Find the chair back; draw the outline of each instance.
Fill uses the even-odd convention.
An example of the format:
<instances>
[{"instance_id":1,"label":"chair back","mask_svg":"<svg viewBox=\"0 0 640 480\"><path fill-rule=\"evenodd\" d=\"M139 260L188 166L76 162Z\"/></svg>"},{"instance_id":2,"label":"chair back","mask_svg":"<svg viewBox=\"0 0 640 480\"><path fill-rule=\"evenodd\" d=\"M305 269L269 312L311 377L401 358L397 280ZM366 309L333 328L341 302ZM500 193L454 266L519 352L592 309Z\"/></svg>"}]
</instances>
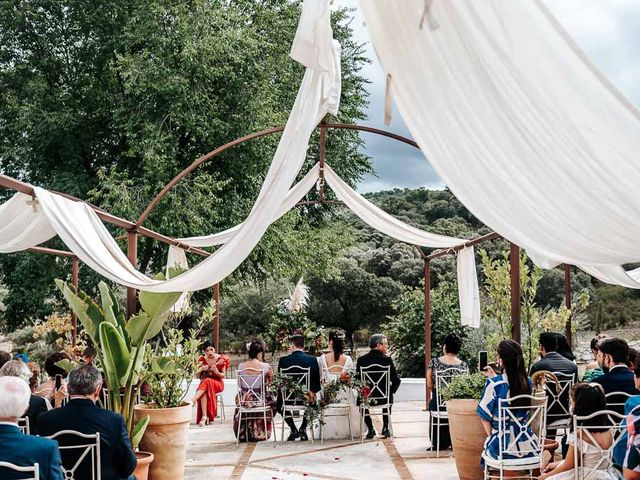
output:
<instances>
[{"instance_id":1,"label":"chair back","mask_svg":"<svg viewBox=\"0 0 640 480\"><path fill-rule=\"evenodd\" d=\"M560 420L570 419L571 413L569 410L569 394L575 382L575 378L574 374L568 374L560 372L550 372L557 378L557 384L549 382L544 382L544 390L548 396L547 413L547 425L551 424Z\"/></svg>"},{"instance_id":2,"label":"chair back","mask_svg":"<svg viewBox=\"0 0 640 480\"><path fill-rule=\"evenodd\" d=\"M626 425L621 424L625 416L613 410L603 410L587 416L573 416L573 429L575 437L574 456L574 465L582 468L574 468L576 480L587 480L601 478L600 472L612 469L613 464L612 457L614 449L624 438L623 433L626 429ZM596 440L594 434L603 428L608 429L612 433L613 441L609 447L602 447ZM590 461L586 461L585 448L580 448L579 444L584 442L591 444L589 449L595 449L595 453L588 454Z\"/></svg>"},{"instance_id":3,"label":"chair back","mask_svg":"<svg viewBox=\"0 0 640 480\"><path fill-rule=\"evenodd\" d=\"M100 394L99 401L102 407L108 410L112 410L111 399L108 389L103 387ZM140 391L138 387L134 387L133 391L135 396L135 403L140 405L141 401L141 396ZM120 395L121 402L124 402L125 392L121 390Z\"/></svg>"},{"instance_id":4,"label":"chair back","mask_svg":"<svg viewBox=\"0 0 640 480\"><path fill-rule=\"evenodd\" d=\"M29 417L26 416L24 417L19 418L18 422L18 426L21 432L27 435L30 435L30 424Z\"/></svg>"},{"instance_id":5,"label":"chair back","mask_svg":"<svg viewBox=\"0 0 640 480\"><path fill-rule=\"evenodd\" d=\"M627 400L634 395L624 392L610 392L605 395L607 405L607 409L616 412L620 414L624 414L624 407Z\"/></svg>"},{"instance_id":6,"label":"chair back","mask_svg":"<svg viewBox=\"0 0 640 480\"><path fill-rule=\"evenodd\" d=\"M243 408L247 408L266 407L265 371L253 368L243 368L238 370L236 374L237 382L237 404Z\"/></svg>"},{"instance_id":7,"label":"chair back","mask_svg":"<svg viewBox=\"0 0 640 480\"><path fill-rule=\"evenodd\" d=\"M499 460L516 457L541 457L544 444L547 399L529 395L519 395L514 397L499 400L498 421ZM515 404L521 401L526 403L522 406Z\"/></svg>"},{"instance_id":8,"label":"chair back","mask_svg":"<svg viewBox=\"0 0 640 480\"><path fill-rule=\"evenodd\" d=\"M57 441L58 443L61 456L61 467L65 480L101 480L100 440L100 433L86 434L72 430L62 430L48 437Z\"/></svg>"},{"instance_id":9,"label":"chair back","mask_svg":"<svg viewBox=\"0 0 640 480\"><path fill-rule=\"evenodd\" d=\"M39 469L39 465L40 464L36 463L32 466L20 466L13 464L9 462L0 461L0 478L8 478L24 480L40 480ZM15 472L9 477L9 472Z\"/></svg>"},{"instance_id":10,"label":"chair back","mask_svg":"<svg viewBox=\"0 0 640 480\"><path fill-rule=\"evenodd\" d=\"M390 366L385 366L378 364L374 364L365 367L361 367L360 372L361 380L370 387L370 393L368 397L369 403L374 406L377 405L386 405L390 403L391 388L390 381Z\"/></svg>"},{"instance_id":11,"label":"chair back","mask_svg":"<svg viewBox=\"0 0 640 480\"><path fill-rule=\"evenodd\" d=\"M447 387L448 387L453 378L462 374L468 374L469 372L468 368L448 368L441 370L434 370L435 378L435 387L436 411L445 410L446 408L446 402L442 396L442 390Z\"/></svg>"},{"instance_id":12,"label":"chair back","mask_svg":"<svg viewBox=\"0 0 640 480\"><path fill-rule=\"evenodd\" d=\"M303 367L294 365L280 370L280 374L284 377L294 380L303 387L306 391L310 390L310 367ZM294 391L288 391L285 387L282 390L283 405L299 405L300 401L296 397Z\"/></svg>"}]
</instances>

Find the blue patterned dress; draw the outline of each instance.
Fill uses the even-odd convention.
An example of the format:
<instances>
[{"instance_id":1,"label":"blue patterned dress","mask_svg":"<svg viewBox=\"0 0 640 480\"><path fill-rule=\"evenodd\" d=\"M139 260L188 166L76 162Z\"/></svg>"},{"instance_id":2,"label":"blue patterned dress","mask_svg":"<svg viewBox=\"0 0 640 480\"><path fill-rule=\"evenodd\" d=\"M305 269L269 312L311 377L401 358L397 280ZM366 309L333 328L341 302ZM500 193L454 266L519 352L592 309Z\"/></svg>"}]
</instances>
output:
<instances>
[{"instance_id":1,"label":"blue patterned dress","mask_svg":"<svg viewBox=\"0 0 640 480\"><path fill-rule=\"evenodd\" d=\"M485 442L484 449L485 454L496 459L500 459L500 444L498 432L499 412L499 400L509 398L509 385L505 374L487 379L483 394L477 409L477 413L481 419L491 422L492 428L492 432ZM537 442L530 428L526 434L520 436L515 445L511 448L509 452L503 452L502 459L526 458L534 455L531 451L537 446ZM514 425L508 429L505 433L502 440L503 449L507 448L516 436L514 429ZM520 411L512 411L520 423L526 424L525 418L529 415L529 410L523 409ZM530 390L532 385L529 380Z\"/></svg>"}]
</instances>

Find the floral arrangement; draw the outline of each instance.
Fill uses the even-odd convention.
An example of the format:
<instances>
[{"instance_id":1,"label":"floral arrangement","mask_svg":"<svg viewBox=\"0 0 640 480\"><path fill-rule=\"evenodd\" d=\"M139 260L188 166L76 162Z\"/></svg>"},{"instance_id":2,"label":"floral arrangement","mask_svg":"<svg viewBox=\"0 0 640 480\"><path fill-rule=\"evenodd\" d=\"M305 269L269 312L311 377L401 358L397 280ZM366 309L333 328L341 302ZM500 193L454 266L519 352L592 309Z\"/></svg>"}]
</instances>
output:
<instances>
[{"instance_id":1,"label":"floral arrangement","mask_svg":"<svg viewBox=\"0 0 640 480\"><path fill-rule=\"evenodd\" d=\"M320 400L320 404L323 409L336 401L340 392L349 390L357 392L357 396L359 403L368 406L368 399L371 392L371 388L359 378L355 375L347 372L342 372L336 380L324 383L322 389L322 396Z\"/></svg>"},{"instance_id":2,"label":"floral arrangement","mask_svg":"<svg viewBox=\"0 0 640 480\"><path fill-rule=\"evenodd\" d=\"M314 425L315 421L321 422L322 414L322 408L314 393L304 387L307 387L293 377L276 373L272 380L271 385L274 395L278 395L282 391L282 395L286 395L289 399L294 400L302 406L306 407L304 416L309 425Z\"/></svg>"}]
</instances>

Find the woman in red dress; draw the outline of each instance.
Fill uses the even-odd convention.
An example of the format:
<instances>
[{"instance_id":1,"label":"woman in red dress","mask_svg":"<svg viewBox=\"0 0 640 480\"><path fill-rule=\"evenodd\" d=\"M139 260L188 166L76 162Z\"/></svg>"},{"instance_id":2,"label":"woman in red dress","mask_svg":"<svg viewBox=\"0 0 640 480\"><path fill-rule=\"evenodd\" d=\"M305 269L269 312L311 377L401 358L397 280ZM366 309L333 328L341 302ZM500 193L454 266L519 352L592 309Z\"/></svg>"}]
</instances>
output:
<instances>
[{"instance_id":1,"label":"woman in red dress","mask_svg":"<svg viewBox=\"0 0 640 480\"><path fill-rule=\"evenodd\" d=\"M197 423L201 426L208 425L217 415L217 395L224 390L224 382L225 372L230 366L230 360L228 356L216 353L215 349L210 341L206 340L203 346L205 354L199 357L198 361L201 365L197 373L200 379L200 383L196 394L193 400L197 405Z\"/></svg>"}]
</instances>

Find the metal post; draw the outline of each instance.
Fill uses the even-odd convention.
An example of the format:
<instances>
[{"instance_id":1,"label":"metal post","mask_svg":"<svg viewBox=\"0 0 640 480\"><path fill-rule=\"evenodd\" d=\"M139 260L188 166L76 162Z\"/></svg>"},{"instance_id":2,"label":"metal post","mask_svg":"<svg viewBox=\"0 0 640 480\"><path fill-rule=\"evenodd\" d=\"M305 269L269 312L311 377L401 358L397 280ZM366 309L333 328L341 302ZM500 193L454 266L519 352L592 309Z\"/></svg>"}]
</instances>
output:
<instances>
[{"instance_id":1,"label":"metal post","mask_svg":"<svg viewBox=\"0 0 640 480\"><path fill-rule=\"evenodd\" d=\"M571 310L571 265L565 264L564 267L565 298L565 305L568 310ZM572 345L572 321L573 311L567 321L565 328L565 334L567 341L570 346Z\"/></svg>"},{"instance_id":2,"label":"metal post","mask_svg":"<svg viewBox=\"0 0 640 480\"><path fill-rule=\"evenodd\" d=\"M219 306L220 296L219 287L219 283L216 283L213 287L214 298L215 306L215 310L213 322L213 340L216 352L219 352L219 313L220 309Z\"/></svg>"},{"instance_id":3,"label":"metal post","mask_svg":"<svg viewBox=\"0 0 640 480\"><path fill-rule=\"evenodd\" d=\"M137 231L127 231L127 253L128 259L135 268L137 268ZM135 288L127 287L127 300L126 307L127 319L131 318L137 312L137 292Z\"/></svg>"},{"instance_id":4,"label":"metal post","mask_svg":"<svg viewBox=\"0 0 640 480\"><path fill-rule=\"evenodd\" d=\"M512 243L510 245L510 251L511 301L512 339L520 344L521 341L521 314L520 271L520 247Z\"/></svg>"},{"instance_id":5,"label":"metal post","mask_svg":"<svg viewBox=\"0 0 640 480\"><path fill-rule=\"evenodd\" d=\"M430 261L425 259L424 266L424 296L425 300L424 323L425 345L425 370L426 408L428 411L430 399L430 392L427 385L427 371L431 358L431 325L430 302Z\"/></svg>"},{"instance_id":6,"label":"metal post","mask_svg":"<svg viewBox=\"0 0 640 480\"><path fill-rule=\"evenodd\" d=\"M326 122L326 118L323 118L320 125L319 153L319 196L320 202L324 202L325 198L324 185L324 171L326 152L326 139L327 133Z\"/></svg>"},{"instance_id":7,"label":"metal post","mask_svg":"<svg viewBox=\"0 0 640 480\"><path fill-rule=\"evenodd\" d=\"M77 293L79 283L79 263L78 258L74 256L72 260L72 282L74 287ZM73 329L72 334L72 345L74 348L77 344L77 315L72 310L71 319Z\"/></svg>"}]
</instances>

